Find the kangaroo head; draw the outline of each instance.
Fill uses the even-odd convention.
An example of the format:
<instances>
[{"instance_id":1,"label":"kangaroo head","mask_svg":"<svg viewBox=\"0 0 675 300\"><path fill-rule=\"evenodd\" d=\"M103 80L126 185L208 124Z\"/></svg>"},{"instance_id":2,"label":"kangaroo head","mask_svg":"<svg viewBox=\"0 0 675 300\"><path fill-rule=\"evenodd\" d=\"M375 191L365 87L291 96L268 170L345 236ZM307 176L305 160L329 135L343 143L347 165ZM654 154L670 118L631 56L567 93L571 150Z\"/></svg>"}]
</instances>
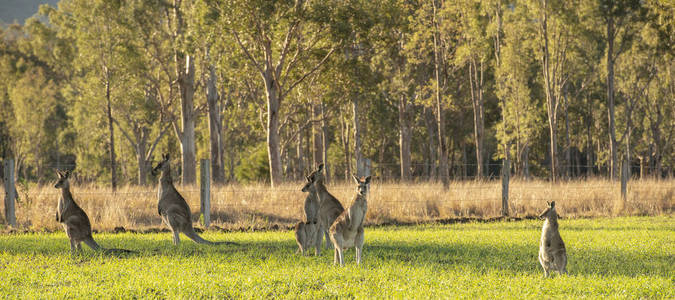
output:
<instances>
[{"instance_id":1,"label":"kangaroo head","mask_svg":"<svg viewBox=\"0 0 675 300\"><path fill-rule=\"evenodd\" d=\"M71 170L65 171L56 170L59 179L58 180L54 187L57 188L69 188L69 182L68 180L71 174Z\"/></svg>"},{"instance_id":2,"label":"kangaroo head","mask_svg":"<svg viewBox=\"0 0 675 300\"><path fill-rule=\"evenodd\" d=\"M302 192L310 192L312 187L313 182L309 176L306 176L305 178L307 182L306 183L302 188Z\"/></svg>"},{"instance_id":3,"label":"kangaroo head","mask_svg":"<svg viewBox=\"0 0 675 300\"><path fill-rule=\"evenodd\" d=\"M169 166L170 168L169 161L169 155L167 154L163 154L162 156L162 160L153 168L151 172L153 176L155 176L160 172L164 172L169 171Z\"/></svg>"},{"instance_id":4,"label":"kangaroo head","mask_svg":"<svg viewBox=\"0 0 675 300\"><path fill-rule=\"evenodd\" d=\"M303 191L307 191L305 189L306 186L309 190L309 186L318 182L323 183L324 181L324 177L323 172L324 164L320 164L317 170L313 171L311 174L306 177L307 183L304 188L303 186Z\"/></svg>"},{"instance_id":5,"label":"kangaroo head","mask_svg":"<svg viewBox=\"0 0 675 300\"><path fill-rule=\"evenodd\" d=\"M371 176L364 177L358 178L357 176L353 175L352 175L357 185L357 189L356 190L357 194L361 195L365 195L368 193Z\"/></svg>"},{"instance_id":6,"label":"kangaroo head","mask_svg":"<svg viewBox=\"0 0 675 300\"><path fill-rule=\"evenodd\" d=\"M558 217L555 207L555 201L549 202L547 201L548 206L539 216L540 219L557 219Z\"/></svg>"}]
</instances>

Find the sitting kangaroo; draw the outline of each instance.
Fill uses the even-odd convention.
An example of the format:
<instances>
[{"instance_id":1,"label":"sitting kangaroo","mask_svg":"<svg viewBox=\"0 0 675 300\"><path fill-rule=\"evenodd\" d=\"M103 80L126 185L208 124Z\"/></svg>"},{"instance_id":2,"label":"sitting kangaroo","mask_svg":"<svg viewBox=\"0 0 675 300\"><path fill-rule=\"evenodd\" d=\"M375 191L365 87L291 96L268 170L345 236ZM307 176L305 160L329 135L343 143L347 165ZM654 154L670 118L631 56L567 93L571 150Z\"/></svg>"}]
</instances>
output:
<instances>
[{"instance_id":1,"label":"sitting kangaroo","mask_svg":"<svg viewBox=\"0 0 675 300\"><path fill-rule=\"evenodd\" d=\"M367 210L367 194L369 185L371 178L370 176L360 179L353 175L353 177L357 184L356 196L352 205L337 218L330 228L330 238L333 243L335 249L334 254L334 265L339 262L340 266L344 266L344 255L343 250L350 247L355 247L356 251L356 259L357 265L360 264L363 244L364 242L364 232L363 225Z\"/></svg>"},{"instance_id":2,"label":"sitting kangaroo","mask_svg":"<svg viewBox=\"0 0 675 300\"><path fill-rule=\"evenodd\" d=\"M133 251L122 249L109 249L103 248L93 239L92 234L91 224L87 215L77 204L74 200L70 191L69 184L69 179L71 171L62 172L57 170L56 172L59 178L54 187L61 189L62 193L61 197L59 197L56 214L56 221L62 223L70 242L71 253L81 250L81 242L85 243L92 249L97 251L100 250L106 253L133 253Z\"/></svg>"},{"instance_id":3,"label":"sitting kangaroo","mask_svg":"<svg viewBox=\"0 0 675 300\"><path fill-rule=\"evenodd\" d=\"M340 202L332 195L328 192L324 184L324 180L323 169L324 165L320 164L317 170L311 173L307 178L308 181L316 193L319 204L319 208L317 216L319 226L315 241L315 255L319 255L322 240L325 234L327 248L329 248L333 245L329 242L328 230L335 220L344 210L344 209Z\"/></svg>"},{"instance_id":4,"label":"sitting kangaroo","mask_svg":"<svg viewBox=\"0 0 675 300\"><path fill-rule=\"evenodd\" d=\"M306 177L307 183L303 186L302 191L309 193L304 202L304 212L305 220L296 224L295 229L295 237L299 248L297 252L299 252L303 255L315 242L318 229L318 217L319 203L316 191L309 177Z\"/></svg>"},{"instance_id":5,"label":"sitting kangaroo","mask_svg":"<svg viewBox=\"0 0 675 300\"><path fill-rule=\"evenodd\" d=\"M538 217L546 219L543 225L538 258L541 265L544 271L544 277L548 277L551 271L556 271L560 274L568 272L566 270L567 258L565 246L558 229L558 216L555 209L555 201L548 203L548 208Z\"/></svg>"},{"instance_id":6,"label":"sitting kangaroo","mask_svg":"<svg viewBox=\"0 0 675 300\"><path fill-rule=\"evenodd\" d=\"M173 234L173 243L177 246L180 242L179 234L181 232L196 243L205 244L223 244L223 242L211 242L200 237L195 231L192 224L190 208L185 200L175 188L173 184L168 154L164 154L162 160L153 168L152 173L154 175L161 171L158 190L158 212L165 224L169 227ZM234 244L230 242L225 243Z\"/></svg>"},{"instance_id":7,"label":"sitting kangaroo","mask_svg":"<svg viewBox=\"0 0 675 300\"><path fill-rule=\"evenodd\" d=\"M301 253L302 255L306 255L306 251L313 245L316 239L316 235L318 230L318 223L306 223L301 221L296 224L295 229L295 235L297 244L299 248L295 253Z\"/></svg>"}]
</instances>

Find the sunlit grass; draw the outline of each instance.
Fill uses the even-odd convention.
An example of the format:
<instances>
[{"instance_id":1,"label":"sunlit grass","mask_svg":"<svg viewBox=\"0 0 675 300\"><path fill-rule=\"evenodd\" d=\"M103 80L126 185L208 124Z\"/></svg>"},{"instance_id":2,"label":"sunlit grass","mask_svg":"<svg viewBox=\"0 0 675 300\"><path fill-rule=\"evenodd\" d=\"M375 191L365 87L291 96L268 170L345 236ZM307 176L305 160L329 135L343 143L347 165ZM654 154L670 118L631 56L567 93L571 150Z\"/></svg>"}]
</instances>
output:
<instances>
[{"instance_id":1,"label":"sunlit grass","mask_svg":"<svg viewBox=\"0 0 675 300\"><path fill-rule=\"evenodd\" d=\"M633 298L658 298L671 299L675 297L675 234L675 220L671 217L622 217L610 218L560 220L561 234L567 246L569 275L544 279L536 257L542 221L502 222L367 228L363 264L355 266L353 249L346 252L346 266L342 268L332 266L332 251L323 250L320 257L304 257L294 254L296 246L290 231L225 233L205 232L204 237L217 241L236 241L238 246L202 246L186 240L177 247L171 244L170 234L95 234L95 238L105 247L118 247L136 250L138 254L115 256L97 254L87 248L83 254L71 255L65 233L0 235L0 294L9 298L244 298L294 297L307 298L332 297L403 298L546 298L550 297Z\"/></svg>"}]
</instances>

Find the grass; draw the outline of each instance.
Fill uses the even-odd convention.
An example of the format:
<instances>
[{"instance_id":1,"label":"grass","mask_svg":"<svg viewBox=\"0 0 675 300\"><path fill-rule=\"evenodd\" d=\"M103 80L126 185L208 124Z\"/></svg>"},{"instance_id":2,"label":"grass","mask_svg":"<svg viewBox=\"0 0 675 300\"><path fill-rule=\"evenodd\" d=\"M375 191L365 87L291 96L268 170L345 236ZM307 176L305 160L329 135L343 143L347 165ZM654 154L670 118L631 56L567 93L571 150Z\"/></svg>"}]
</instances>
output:
<instances>
[{"instance_id":1,"label":"grass","mask_svg":"<svg viewBox=\"0 0 675 300\"><path fill-rule=\"evenodd\" d=\"M654 215L671 214L675 209L675 180L634 180L629 182L626 203L621 202L619 183L600 179L563 181L553 184L546 181L512 181L510 185L510 215L520 217L538 215L545 206L545 201L555 200L560 214L565 217L585 217L627 215ZM369 196L367 223L372 224L410 222L414 223L461 217L489 218L501 215L501 181L453 181L447 191L438 183L400 183L380 182L375 178ZM221 228L232 229L270 228L275 226L286 227L300 220L306 194L300 191L303 183L287 183L274 190L265 184L244 185L229 185L213 187L211 195L212 224ZM161 227L161 221L156 211L157 195L156 186L143 187L135 186L121 187L114 195L107 187L73 183L71 189L76 201L88 214L95 230L110 231L119 226L129 229L144 229ZM49 230L60 230L60 225L53 220L60 191L52 187L53 183L47 183L43 186L23 185L18 186L20 196L16 215L20 228L36 231ZM352 182L328 185L328 189L347 207L352 203L355 187ZM177 186L192 209L195 222L199 216L199 186Z\"/></svg>"},{"instance_id":2,"label":"grass","mask_svg":"<svg viewBox=\"0 0 675 300\"><path fill-rule=\"evenodd\" d=\"M7 298L349 298L579 298L675 298L675 219L671 216L654 217L628 217L560 220L561 234L567 245L569 274L544 280L537 258L541 221L473 223L444 225L366 227L366 241L362 266L355 266L353 250L347 251L345 268L332 266L332 252L323 250L320 257L304 257L297 255L292 233L288 231L242 232L227 233L208 231L202 235L209 239L235 241L239 246L201 246L186 240L175 248L168 233L144 234L95 234L95 238L104 246L132 249L141 253L121 256L102 255L87 249L83 254L71 255L64 233L25 233L0 236L0 294Z\"/></svg>"}]
</instances>

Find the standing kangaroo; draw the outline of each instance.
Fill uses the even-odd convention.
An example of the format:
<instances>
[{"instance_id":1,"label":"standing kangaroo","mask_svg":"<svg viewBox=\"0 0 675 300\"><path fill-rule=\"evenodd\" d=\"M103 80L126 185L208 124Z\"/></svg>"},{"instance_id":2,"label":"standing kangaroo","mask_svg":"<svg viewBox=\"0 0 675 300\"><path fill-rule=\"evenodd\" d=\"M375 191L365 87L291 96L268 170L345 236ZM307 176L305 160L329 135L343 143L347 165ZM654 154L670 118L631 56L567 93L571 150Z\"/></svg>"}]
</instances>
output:
<instances>
[{"instance_id":1,"label":"standing kangaroo","mask_svg":"<svg viewBox=\"0 0 675 300\"><path fill-rule=\"evenodd\" d=\"M363 244L364 242L364 232L363 225L367 210L367 194L369 185L371 178L370 176L360 179L353 175L353 177L357 184L356 196L352 205L337 218L330 228L330 238L334 246L334 265L339 262L340 266L344 266L344 249L351 247L355 247L356 251L356 259L357 265L360 264Z\"/></svg>"},{"instance_id":2,"label":"standing kangaroo","mask_svg":"<svg viewBox=\"0 0 675 300\"><path fill-rule=\"evenodd\" d=\"M324 184L324 180L323 169L324 165L320 164L317 170L311 173L307 178L308 181L316 193L319 202L318 219L319 228L317 233L315 243L315 255L319 255L322 240L325 235L326 238L326 248L332 248L328 234L328 230L335 220L344 210L344 208L336 198L328 192Z\"/></svg>"},{"instance_id":3,"label":"standing kangaroo","mask_svg":"<svg viewBox=\"0 0 675 300\"><path fill-rule=\"evenodd\" d=\"M169 227L173 234L173 243L177 246L180 242L179 234L181 232L196 243L205 244L221 244L224 242L211 242L200 237L195 231L192 224L190 208L185 200L175 188L173 184L168 154L164 154L161 161L153 168L152 173L154 175L161 171L158 190L158 212L165 224Z\"/></svg>"},{"instance_id":4,"label":"standing kangaroo","mask_svg":"<svg viewBox=\"0 0 675 300\"><path fill-rule=\"evenodd\" d=\"M98 251L102 251L106 253L132 253L133 251L122 249L107 249L100 246L93 238L90 220L84 210L77 205L72 196L69 185L69 179L71 171L62 172L57 170L56 172L59 178L54 187L60 189L62 193L58 201L56 216L56 221L62 223L70 242L71 252L80 251L82 241L93 250Z\"/></svg>"},{"instance_id":5,"label":"standing kangaroo","mask_svg":"<svg viewBox=\"0 0 675 300\"><path fill-rule=\"evenodd\" d=\"M538 259L544 271L544 277L548 277L551 271L556 271L560 274L568 272L566 270L567 258L565 246L558 229L558 216L555 207L555 201L548 203L548 208L538 217L545 219L542 230Z\"/></svg>"},{"instance_id":6,"label":"standing kangaroo","mask_svg":"<svg viewBox=\"0 0 675 300\"><path fill-rule=\"evenodd\" d=\"M295 237L299 248L297 252L299 252L303 255L315 242L318 229L318 217L319 203L316 191L309 177L306 177L307 183L303 186L302 191L309 193L304 202L304 220L296 224L295 229Z\"/></svg>"},{"instance_id":7,"label":"standing kangaroo","mask_svg":"<svg viewBox=\"0 0 675 300\"><path fill-rule=\"evenodd\" d=\"M309 193L306 198L304 204L304 208L305 222L310 223L317 224L318 222L319 201L316 189L313 184L309 176L306 177L307 182L302 189L303 192L307 192Z\"/></svg>"}]
</instances>

